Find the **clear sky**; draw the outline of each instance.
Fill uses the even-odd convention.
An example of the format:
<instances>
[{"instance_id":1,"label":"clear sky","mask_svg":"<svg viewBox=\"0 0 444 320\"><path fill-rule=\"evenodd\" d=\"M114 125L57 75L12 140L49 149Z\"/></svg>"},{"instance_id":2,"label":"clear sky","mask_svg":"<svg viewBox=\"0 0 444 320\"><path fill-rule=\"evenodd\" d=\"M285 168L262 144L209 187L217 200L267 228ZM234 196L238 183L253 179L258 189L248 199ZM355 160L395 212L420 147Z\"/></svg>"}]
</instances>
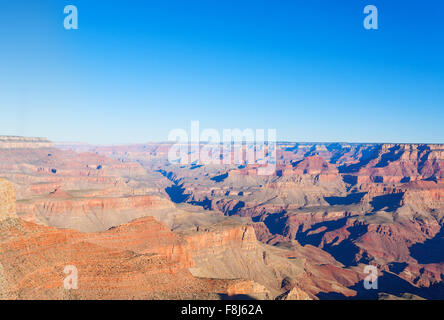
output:
<instances>
[{"instance_id":1,"label":"clear sky","mask_svg":"<svg viewBox=\"0 0 444 320\"><path fill-rule=\"evenodd\" d=\"M290 0L176 0L128 0L104 1L94 0L12 1L0 0L0 135L44 136L56 141L79 141L108 144L167 140L169 131L176 128L189 129L191 120L199 120L201 128L277 129L278 140L310 141L391 142L419 142L444 143L444 0L411 1L407 0ZM364 7L369 4L376 5L379 11L379 30L367 30L363 28ZM70 4L76 5L79 12L79 30L65 30L63 7Z\"/></svg>"}]
</instances>

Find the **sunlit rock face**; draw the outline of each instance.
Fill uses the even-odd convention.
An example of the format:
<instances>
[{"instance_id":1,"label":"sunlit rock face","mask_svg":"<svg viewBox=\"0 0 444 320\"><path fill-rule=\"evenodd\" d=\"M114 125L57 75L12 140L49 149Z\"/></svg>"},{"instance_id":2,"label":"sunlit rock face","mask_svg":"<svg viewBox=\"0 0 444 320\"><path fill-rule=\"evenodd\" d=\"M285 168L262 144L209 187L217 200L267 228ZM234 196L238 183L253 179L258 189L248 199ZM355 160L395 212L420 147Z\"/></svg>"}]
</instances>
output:
<instances>
[{"instance_id":1,"label":"sunlit rock face","mask_svg":"<svg viewBox=\"0 0 444 320\"><path fill-rule=\"evenodd\" d=\"M15 194L13 186L9 181L0 178L0 221L16 216L16 203Z\"/></svg>"}]
</instances>

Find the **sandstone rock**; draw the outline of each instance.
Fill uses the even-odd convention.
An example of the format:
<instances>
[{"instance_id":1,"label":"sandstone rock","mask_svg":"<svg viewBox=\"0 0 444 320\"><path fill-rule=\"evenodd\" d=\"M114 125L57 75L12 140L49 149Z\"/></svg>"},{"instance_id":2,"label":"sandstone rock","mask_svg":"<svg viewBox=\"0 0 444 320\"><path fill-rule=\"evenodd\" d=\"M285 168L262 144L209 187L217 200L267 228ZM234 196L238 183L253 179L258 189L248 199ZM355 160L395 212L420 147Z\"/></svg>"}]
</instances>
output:
<instances>
[{"instance_id":1,"label":"sandstone rock","mask_svg":"<svg viewBox=\"0 0 444 320\"><path fill-rule=\"evenodd\" d=\"M238 295L249 296L261 300L267 300L271 298L270 293L264 286L259 284L252 281L240 281L233 284L228 287L227 294L230 296L234 296Z\"/></svg>"},{"instance_id":2,"label":"sandstone rock","mask_svg":"<svg viewBox=\"0 0 444 320\"><path fill-rule=\"evenodd\" d=\"M307 293L296 287L294 287L294 288L282 295L277 298L280 300L313 300L313 298Z\"/></svg>"},{"instance_id":3,"label":"sandstone rock","mask_svg":"<svg viewBox=\"0 0 444 320\"><path fill-rule=\"evenodd\" d=\"M8 218L16 216L16 202L14 189L11 183L3 179L0 179L0 221L4 220Z\"/></svg>"}]
</instances>

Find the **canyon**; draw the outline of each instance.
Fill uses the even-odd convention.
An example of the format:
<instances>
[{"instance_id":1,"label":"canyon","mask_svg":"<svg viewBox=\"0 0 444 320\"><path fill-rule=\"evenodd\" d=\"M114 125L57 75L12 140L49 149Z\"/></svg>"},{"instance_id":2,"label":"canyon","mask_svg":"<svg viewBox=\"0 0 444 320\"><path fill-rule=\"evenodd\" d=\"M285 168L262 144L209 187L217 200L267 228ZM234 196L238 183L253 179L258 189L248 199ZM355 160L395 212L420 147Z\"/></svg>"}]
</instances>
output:
<instances>
[{"instance_id":1,"label":"canyon","mask_svg":"<svg viewBox=\"0 0 444 320\"><path fill-rule=\"evenodd\" d=\"M276 170L271 176L260 176L256 165L246 162L239 164L178 164L168 162L169 143L152 143L117 146L97 146L85 144L54 143L42 138L0 137L0 297L7 299L232 299L236 298L294 300L319 299L444 299L444 228L444 144L278 143ZM64 289L64 266L76 266L79 276L78 290ZM377 266L379 278L377 290L365 290L363 283L368 275L363 271L366 265Z\"/></svg>"}]
</instances>

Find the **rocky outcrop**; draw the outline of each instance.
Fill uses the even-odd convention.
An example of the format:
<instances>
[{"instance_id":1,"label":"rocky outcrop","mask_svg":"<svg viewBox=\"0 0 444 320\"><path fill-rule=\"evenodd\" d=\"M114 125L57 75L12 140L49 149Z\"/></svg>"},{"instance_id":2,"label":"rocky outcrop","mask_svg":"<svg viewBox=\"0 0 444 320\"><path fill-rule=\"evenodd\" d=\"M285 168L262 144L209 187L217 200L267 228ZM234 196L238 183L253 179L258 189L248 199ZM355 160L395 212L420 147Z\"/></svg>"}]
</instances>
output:
<instances>
[{"instance_id":1,"label":"rocky outcrop","mask_svg":"<svg viewBox=\"0 0 444 320\"><path fill-rule=\"evenodd\" d=\"M229 286L227 292L228 296L246 296L261 300L267 300L271 299L271 294L264 286L257 283L253 281L249 281L240 281Z\"/></svg>"},{"instance_id":2,"label":"rocky outcrop","mask_svg":"<svg viewBox=\"0 0 444 320\"><path fill-rule=\"evenodd\" d=\"M0 221L16 216L16 202L14 189L11 183L4 179L0 179Z\"/></svg>"},{"instance_id":3,"label":"rocky outcrop","mask_svg":"<svg viewBox=\"0 0 444 320\"><path fill-rule=\"evenodd\" d=\"M307 293L296 287L287 292L277 298L279 300L313 300L313 298Z\"/></svg>"},{"instance_id":4,"label":"rocky outcrop","mask_svg":"<svg viewBox=\"0 0 444 320\"><path fill-rule=\"evenodd\" d=\"M238 248L247 251L255 250L257 241L253 227L241 225L232 225L229 223L226 224L223 222L220 224L208 227L203 227L193 233L185 235L185 238L191 251L196 258L198 254L209 255L218 255L228 248Z\"/></svg>"}]
</instances>

